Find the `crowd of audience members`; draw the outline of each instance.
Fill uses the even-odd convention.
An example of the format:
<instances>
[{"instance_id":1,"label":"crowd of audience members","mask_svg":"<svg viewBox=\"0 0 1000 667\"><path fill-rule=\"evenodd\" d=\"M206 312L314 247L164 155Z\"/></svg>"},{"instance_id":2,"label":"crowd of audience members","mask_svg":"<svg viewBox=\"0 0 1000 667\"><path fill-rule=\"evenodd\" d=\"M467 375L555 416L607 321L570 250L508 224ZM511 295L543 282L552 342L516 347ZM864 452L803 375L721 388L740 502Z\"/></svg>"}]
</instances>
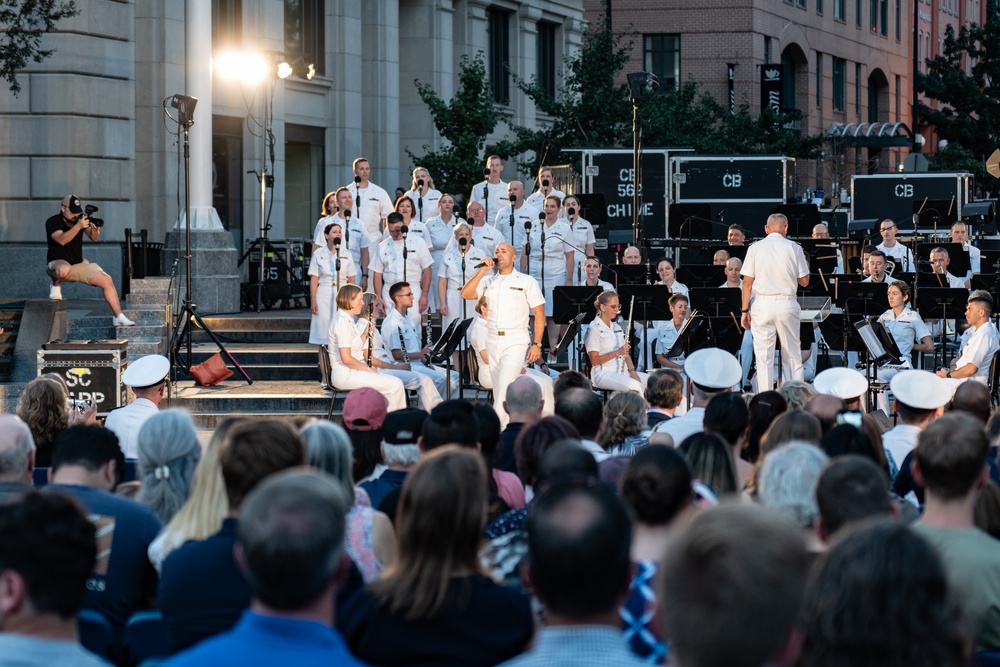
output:
<instances>
[{"instance_id":1,"label":"crowd of audience members","mask_svg":"<svg viewBox=\"0 0 1000 667\"><path fill-rule=\"evenodd\" d=\"M0 665L98 665L121 657L126 623L135 613L155 608L163 615L169 665L247 664L494 665L860 666L965 666L1000 650L1000 480L997 467L1000 412L991 413L989 392L969 381L947 406L931 410L899 406L898 429L919 428L912 449L886 453L880 421L800 382L750 396L723 391L698 394L704 428L678 442L651 427L680 417L684 378L673 369L651 375L645 396L620 391L603 402L583 375L568 370L555 383L555 415L545 417L538 384L523 376L510 385L503 405L511 421L503 430L491 405L447 400L428 413L413 407L389 413L385 397L368 387L347 394L341 424L309 418L222 421L203 446L192 418L182 410L164 409L141 427L136 462L126 462L114 434L67 406L67 388L53 377L29 383L14 415L0 415ZM82 609L102 614L113 632L107 656L89 654L79 643L76 618ZM129 465L135 465L136 481L122 482ZM48 485L40 485L36 468L47 468Z\"/></svg>"}]
</instances>

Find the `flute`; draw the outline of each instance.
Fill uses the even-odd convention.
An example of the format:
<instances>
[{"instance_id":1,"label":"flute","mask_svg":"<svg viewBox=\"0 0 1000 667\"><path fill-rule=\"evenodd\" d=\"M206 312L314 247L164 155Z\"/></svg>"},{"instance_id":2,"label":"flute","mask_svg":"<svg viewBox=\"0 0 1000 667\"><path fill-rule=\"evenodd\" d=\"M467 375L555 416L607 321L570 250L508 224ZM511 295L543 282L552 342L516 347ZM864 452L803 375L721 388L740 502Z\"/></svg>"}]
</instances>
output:
<instances>
[{"instance_id":1,"label":"flute","mask_svg":"<svg viewBox=\"0 0 1000 667\"><path fill-rule=\"evenodd\" d=\"M368 363L369 367L373 367L373 355L374 333L373 331L374 327L374 299L369 301L368 316L369 323L368 324Z\"/></svg>"},{"instance_id":2,"label":"flute","mask_svg":"<svg viewBox=\"0 0 1000 667\"><path fill-rule=\"evenodd\" d=\"M630 301L630 313L626 329L623 333L623 344L628 341L632 327L634 311L634 307L635 295L633 294ZM627 367L627 361L626 363L622 357L625 355L619 355L619 373L624 374Z\"/></svg>"}]
</instances>

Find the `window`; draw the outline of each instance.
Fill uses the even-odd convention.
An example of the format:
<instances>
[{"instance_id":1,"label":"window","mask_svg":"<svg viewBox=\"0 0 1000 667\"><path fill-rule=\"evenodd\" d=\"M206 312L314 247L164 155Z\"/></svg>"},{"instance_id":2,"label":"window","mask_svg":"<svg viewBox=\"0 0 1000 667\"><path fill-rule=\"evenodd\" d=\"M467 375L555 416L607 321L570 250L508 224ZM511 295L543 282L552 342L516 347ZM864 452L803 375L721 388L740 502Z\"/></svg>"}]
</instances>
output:
<instances>
[{"instance_id":1,"label":"window","mask_svg":"<svg viewBox=\"0 0 1000 667\"><path fill-rule=\"evenodd\" d=\"M321 215L320 207L324 194L324 156L325 134L324 128L299 125L286 122L285 129L285 223L287 236L308 238L311 233L314 222Z\"/></svg>"},{"instance_id":2,"label":"window","mask_svg":"<svg viewBox=\"0 0 1000 667\"><path fill-rule=\"evenodd\" d=\"M860 117L861 111L861 89L862 71L860 63L855 63L855 100L856 112Z\"/></svg>"},{"instance_id":3,"label":"window","mask_svg":"<svg viewBox=\"0 0 1000 667\"><path fill-rule=\"evenodd\" d=\"M870 30L874 33L878 31L878 14L879 0L869 0L870 6Z\"/></svg>"},{"instance_id":4,"label":"window","mask_svg":"<svg viewBox=\"0 0 1000 667\"><path fill-rule=\"evenodd\" d=\"M862 0L856 0L856 27L861 29L862 25Z\"/></svg>"},{"instance_id":5,"label":"window","mask_svg":"<svg viewBox=\"0 0 1000 667\"><path fill-rule=\"evenodd\" d=\"M680 35L675 34L644 35L643 54L644 69L654 74L658 79L662 91L668 88L675 88L679 85L680 72Z\"/></svg>"},{"instance_id":6,"label":"window","mask_svg":"<svg viewBox=\"0 0 1000 667\"><path fill-rule=\"evenodd\" d=\"M764 40L764 64L769 64L771 61L771 37L765 35Z\"/></svg>"},{"instance_id":7,"label":"window","mask_svg":"<svg viewBox=\"0 0 1000 667\"><path fill-rule=\"evenodd\" d=\"M802 8L806 8L806 0L795 0L796 7L797 6Z\"/></svg>"},{"instance_id":8,"label":"window","mask_svg":"<svg viewBox=\"0 0 1000 667\"><path fill-rule=\"evenodd\" d=\"M846 108L846 60L840 58L834 57L832 61L833 101L833 109L843 112Z\"/></svg>"},{"instance_id":9,"label":"window","mask_svg":"<svg viewBox=\"0 0 1000 667\"><path fill-rule=\"evenodd\" d=\"M212 33L213 47L218 50L239 49L242 45L242 19L241 0L212 0Z\"/></svg>"},{"instance_id":10,"label":"window","mask_svg":"<svg viewBox=\"0 0 1000 667\"><path fill-rule=\"evenodd\" d=\"M822 106L822 91L823 61L821 53L817 52L816 57L816 78L815 82L816 96L815 103L818 108Z\"/></svg>"},{"instance_id":11,"label":"window","mask_svg":"<svg viewBox=\"0 0 1000 667\"><path fill-rule=\"evenodd\" d=\"M888 36L888 0L879 0L879 34L884 37Z\"/></svg>"},{"instance_id":12,"label":"window","mask_svg":"<svg viewBox=\"0 0 1000 667\"><path fill-rule=\"evenodd\" d=\"M307 65L312 63L317 74L325 74L325 21L324 0L285 0L284 5L285 35L285 56L292 59L301 56Z\"/></svg>"},{"instance_id":13,"label":"window","mask_svg":"<svg viewBox=\"0 0 1000 667\"><path fill-rule=\"evenodd\" d=\"M895 40L900 43L901 40L901 0L895 0Z\"/></svg>"},{"instance_id":14,"label":"window","mask_svg":"<svg viewBox=\"0 0 1000 667\"><path fill-rule=\"evenodd\" d=\"M846 21L846 0L834 0L833 4L834 8L834 16L835 20L842 21Z\"/></svg>"},{"instance_id":15,"label":"window","mask_svg":"<svg viewBox=\"0 0 1000 667\"><path fill-rule=\"evenodd\" d=\"M489 57L488 70L494 101L500 104L508 104L510 99L509 88L510 40L510 13L494 8L488 9Z\"/></svg>"},{"instance_id":16,"label":"window","mask_svg":"<svg viewBox=\"0 0 1000 667\"><path fill-rule=\"evenodd\" d=\"M556 42L557 26L552 23L539 22L538 27L537 50L537 65L538 69L537 76L539 86L551 97L555 97L556 89Z\"/></svg>"},{"instance_id":17,"label":"window","mask_svg":"<svg viewBox=\"0 0 1000 667\"><path fill-rule=\"evenodd\" d=\"M781 60L783 74L782 78L783 84L782 98L783 110L798 109L798 104L796 94L795 76L796 72L795 62L786 50L782 53Z\"/></svg>"},{"instance_id":18,"label":"window","mask_svg":"<svg viewBox=\"0 0 1000 667\"><path fill-rule=\"evenodd\" d=\"M823 0L816 0L816 11L818 15L822 15L824 10L823 9Z\"/></svg>"},{"instance_id":19,"label":"window","mask_svg":"<svg viewBox=\"0 0 1000 667\"><path fill-rule=\"evenodd\" d=\"M901 118L901 79L900 75L895 75L895 108L896 122L899 122Z\"/></svg>"}]
</instances>

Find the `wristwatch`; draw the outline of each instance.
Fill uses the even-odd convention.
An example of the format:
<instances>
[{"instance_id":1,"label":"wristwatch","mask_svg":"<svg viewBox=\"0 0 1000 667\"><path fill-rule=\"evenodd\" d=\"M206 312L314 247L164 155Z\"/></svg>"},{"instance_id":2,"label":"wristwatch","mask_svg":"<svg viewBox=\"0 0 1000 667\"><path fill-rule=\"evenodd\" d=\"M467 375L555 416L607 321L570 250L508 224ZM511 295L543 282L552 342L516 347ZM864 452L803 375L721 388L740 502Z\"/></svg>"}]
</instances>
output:
<instances>
[{"instance_id":1,"label":"wristwatch","mask_svg":"<svg viewBox=\"0 0 1000 667\"><path fill-rule=\"evenodd\" d=\"M534 342L533 341L532 346L537 346L540 350L543 346L541 342Z\"/></svg>"},{"instance_id":2,"label":"wristwatch","mask_svg":"<svg viewBox=\"0 0 1000 667\"><path fill-rule=\"evenodd\" d=\"M746 309L742 309L741 312L745 313L749 313L750 309L748 308L744 308Z\"/></svg>"},{"instance_id":3,"label":"wristwatch","mask_svg":"<svg viewBox=\"0 0 1000 667\"><path fill-rule=\"evenodd\" d=\"M951 371L949 370L947 371L946 372L946 378L951 378Z\"/></svg>"}]
</instances>

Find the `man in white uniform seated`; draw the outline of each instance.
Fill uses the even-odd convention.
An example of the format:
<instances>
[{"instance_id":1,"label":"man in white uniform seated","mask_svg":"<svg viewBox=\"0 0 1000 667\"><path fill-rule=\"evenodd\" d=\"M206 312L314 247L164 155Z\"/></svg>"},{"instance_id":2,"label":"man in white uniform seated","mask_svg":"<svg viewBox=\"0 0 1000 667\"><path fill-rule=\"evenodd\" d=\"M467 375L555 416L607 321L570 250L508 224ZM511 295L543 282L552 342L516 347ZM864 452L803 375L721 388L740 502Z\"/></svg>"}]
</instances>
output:
<instances>
[{"instance_id":1,"label":"man in white uniform seated","mask_svg":"<svg viewBox=\"0 0 1000 667\"><path fill-rule=\"evenodd\" d=\"M137 437L142 426L149 418L158 413L158 406L163 397L170 366L169 359L160 355L149 355L130 363L122 375L122 383L131 388L136 399L129 405L112 410L106 418L105 427L114 432L127 459L134 459L138 458Z\"/></svg>"},{"instance_id":2,"label":"man in white uniform seated","mask_svg":"<svg viewBox=\"0 0 1000 667\"><path fill-rule=\"evenodd\" d=\"M974 379L988 386L990 366L1000 346L1000 338L996 328L990 320L993 307L992 297L984 290L976 290L970 294L965 314L971 328L965 333L969 334L961 348L959 357L954 360L949 368L941 368L936 371L938 376L949 380L953 388L969 379Z\"/></svg>"},{"instance_id":3,"label":"man in white uniform seated","mask_svg":"<svg viewBox=\"0 0 1000 667\"><path fill-rule=\"evenodd\" d=\"M447 376L444 369L433 368L428 365L432 349L430 345L421 346L420 332L409 317L404 314L413 306L414 292L409 283L397 282L388 289L394 307L383 320L381 328L382 338L396 361L410 364L410 371L431 377L440 395L444 397L448 395ZM451 398L459 398L459 374L452 370L451 375Z\"/></svg>"}]
</instances>

